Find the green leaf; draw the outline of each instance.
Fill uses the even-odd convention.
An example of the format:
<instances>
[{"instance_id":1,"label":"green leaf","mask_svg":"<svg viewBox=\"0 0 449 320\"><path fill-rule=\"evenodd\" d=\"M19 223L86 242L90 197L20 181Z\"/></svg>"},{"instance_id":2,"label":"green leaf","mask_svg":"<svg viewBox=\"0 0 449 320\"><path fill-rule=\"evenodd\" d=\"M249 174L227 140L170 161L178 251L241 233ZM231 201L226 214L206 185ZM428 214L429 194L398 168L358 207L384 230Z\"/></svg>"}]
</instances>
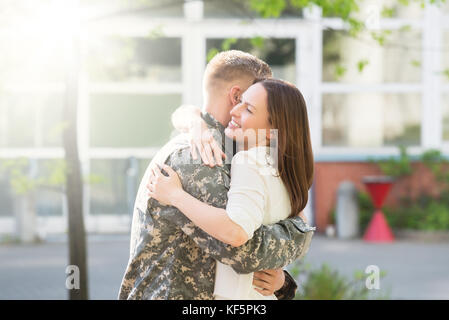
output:
<instances>
[{"instance_id":1,"label":"green leaf","mask_svg":"<svg viewBox=\"0 0 449 320\"><path fill-rule=\"evenodd\" d=\"M383 7L382 11L381 12L381 16L385 18L390 18L394 16L395 12L396 11L394 7Z\"/></svg>"},{"instance_id":2,"label":"green leaf","mask_svg":"<svg viewBox=\"0 0 449 320\"><path fill-rule=\"evenodd\" d=\"M353 18L349 18L347 21L349 24L349 33L351 37L355 37L363 30L365 25L364 22L361 21Z\"/></svg>"},{"instance_id":3,"label":"green leaf","mask_svg":"<svg viewBox=\"0 0 449 320\"><path fill-rule=\"evenodd\" d=\"M258 36L250 39L251 45L255 48L262 48L264 45L265 41L263 37Z\"/></svg>"},{"instance_id":4,"label":"green leaf","mask_svg":"<svg viewBox=\"0 0 449 320\"><path fill-rule=\"evenodd\" d=\"M279 17L286 6L286 4L285 0L250 0L250 8L257 12L258 13L264 18L277 18Z\"/></svg>"},{"instance_id":5,"label":"green leaf","mask_svg":"<svg viewBox=\"0 0 449 320\"><path fill-rule=\"evenodd\" d=\"M387 40L387 37L393 32L390 30L383 30L379 32L371 32L371 35L374 40L377 41L380 46L384 46L384 45Z\"/></svg>"},{"instance_id":6,"label":"green leaf","mask_svg":"<svg viewBox=\"0 0 449 320\"><path fill-rule=\"evenodd\" d=\"M231 49L231 46L237 42L237 39L235 38L227 38L229 39L225 39L222 43L221 47L223 51L226 51Z\"/></svg>"},{"instance_id":7,"label":"green leaf","mask_svg":"<svg viewBox=\"0 0 449 320\"><path fill-rule=\"evenodd\" d=\"M412 60L410 63L412 66L417 68L421 67L421 62L417 60Z\"/></svg>"},{"instance_id":8,"label":"green leaf","mask_svg":"<svg viewBox=\"0 0 449 320\"><path fill-rule=\"evenodd\" d=\"M298 8L305 8L309 6L313 5L313 1L307 0L290 0L290 3L293 7Z\"/></svg>"},{"instance_id":9,"label":"green leaf","mask_svg":"<svg viewBox=\"0 0 449 320\"><path fill-rule=\"evenodd\" d=\"M358 61L357 66L359 73L363 72L364 68L369 64L369 61L365 59Z\"/></svg>"},{"instance_id":10,"label":"green leaf","mask_svg":"<svg viewBox=\"0 0 449 320\"><path fill-rule=\"evenodd\" d=\"M344 66L340 64L337 64L335 67L334 74L337 79L339 79L344 76L347 71L347 68Z\"/></svg>"},{"instance_id":11,"label":"green leaf","mask_svg":"<svg viewBox=\"0 0 449 320\"><path fill-rule=\"evenodd\" d=\"M384 174L396 178L400 178L412 174L411 160L408 154L405 146L399 146L400 152L400 157L391 157L385 160L375 160L374 163L376 163Z\"/></svg>"},{"instance_id":12,"label":"green leaf","mask_svg":"<svg viewBox=\"0 0 449 320\"><path fill-rule=\"evenodd\" d=\"M219 53L219 50L216 48L212 48L208 51L207 56L207 62L210 62L215 55Z\"/></svg>"}]
</instances>

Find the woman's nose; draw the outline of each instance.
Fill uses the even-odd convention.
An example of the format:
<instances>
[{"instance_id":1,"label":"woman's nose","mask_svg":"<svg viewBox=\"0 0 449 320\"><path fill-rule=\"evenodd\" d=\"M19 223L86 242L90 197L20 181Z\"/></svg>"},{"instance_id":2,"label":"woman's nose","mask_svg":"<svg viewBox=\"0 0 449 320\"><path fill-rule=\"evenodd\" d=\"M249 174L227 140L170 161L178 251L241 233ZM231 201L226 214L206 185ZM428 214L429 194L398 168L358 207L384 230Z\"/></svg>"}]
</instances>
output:
<instances>
[{"instance_id":1,"label":"woman's nose","mask_svg":"<svg viewBox=\"0 0 449 320\"><path fill-rule=\"evenodd\" d=\"M236 105L232 108L230 113L232 117L233 116L237 117L239 116L242 109L243 103L240 103Z\"/></svg>"}]
</instances>

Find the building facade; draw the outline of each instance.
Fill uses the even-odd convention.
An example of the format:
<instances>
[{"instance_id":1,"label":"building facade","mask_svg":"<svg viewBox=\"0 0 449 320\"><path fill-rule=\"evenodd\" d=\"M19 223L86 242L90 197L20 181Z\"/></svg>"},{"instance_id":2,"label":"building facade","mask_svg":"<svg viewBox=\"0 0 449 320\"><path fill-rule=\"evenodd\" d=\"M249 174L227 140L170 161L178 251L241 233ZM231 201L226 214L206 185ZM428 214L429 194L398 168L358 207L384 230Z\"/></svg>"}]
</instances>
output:
<instances>
[{"instance_id":1,"label":"building facade","mask_svg":"<svg viewBox=\"0 0 449 320\"><path fill-rule=\"evenodd\" d=\"M382 18L382 7L394 2L385 0L382 5L377 1L367 3L360 13L369 29L357 38L348 37L347 27L340 18L324 17L318 8L289 11L277 19L263 19L249 15L237 2L193 1L118 10L112 5L93 7L91 19L79 28L81 65L79 77L79 149L85 182L84 207L87 232L128 232L137 185L149 161L171 135L170 114L181 104L202 105L202 75L209 56L216 50L233 48L251 51L272 65L274 76L294 82L303 93L307 103L317 173L305 215L322 232L329 221L329 214L335 202L335 191L341 181L348 179L358 183L362 176L378 172L366 162L370 158L382 158L398 154L397 145L406 145L413 156L435 147L449 154L449 6L437 6L397 8L393 17ZM43 48L37 43L36 64L45 66L33 77L10 79L2 84L2 97L0 101L0 158L5 163L22 158L26 159L22 165L28 177L34 181L54 175L64 155L60 136L62 107L65 91L62 59L55 44ZM29 201L36 214L36 226L40 235L67 232L67 212L64 194L60 188L38 187L19 193L10 184L12 175L3 170L0 176L0 234L15 233L21 203ZM8 38L12 32L30 45L32 33L10 29L0 35ZM381 46L382 36L388 37L388 42Z\"/></svg>"}]
</instances>

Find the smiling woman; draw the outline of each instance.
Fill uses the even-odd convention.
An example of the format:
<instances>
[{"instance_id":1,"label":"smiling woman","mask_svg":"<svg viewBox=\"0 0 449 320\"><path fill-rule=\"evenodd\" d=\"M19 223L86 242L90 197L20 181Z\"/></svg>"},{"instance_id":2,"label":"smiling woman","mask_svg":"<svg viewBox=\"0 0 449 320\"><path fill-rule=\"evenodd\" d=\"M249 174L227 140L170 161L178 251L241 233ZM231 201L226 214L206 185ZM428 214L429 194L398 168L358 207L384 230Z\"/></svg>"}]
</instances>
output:
<instances>
[{"instance_id":1,"label":"smiling woman","mask_svg":"<svg viewBox=\"0 0 449 320\"><path fill-rule=\"evenodd\" d=\"M244 148L246 150L257 145L265 145L270 138L270 127L268 111L266 105L267 95L266 91L262 85L257 83L243 93L239 104L234 107L231 111L231 121L225 130L225 134L237 141L241 142L245 141Z\"/></svg>"}]
</instances>

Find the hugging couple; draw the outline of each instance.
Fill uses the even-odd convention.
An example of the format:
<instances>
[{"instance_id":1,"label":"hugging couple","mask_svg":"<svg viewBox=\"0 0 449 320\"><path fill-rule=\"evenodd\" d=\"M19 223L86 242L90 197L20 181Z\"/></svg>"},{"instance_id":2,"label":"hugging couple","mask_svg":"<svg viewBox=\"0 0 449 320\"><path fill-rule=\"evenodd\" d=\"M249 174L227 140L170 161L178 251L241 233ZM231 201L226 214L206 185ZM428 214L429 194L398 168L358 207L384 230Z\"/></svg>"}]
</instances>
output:
<instances>
[{"instance_id":1,"label":"hugging couple","mask_svg":"<svg viewBox=\"0 0 449 320\"><path fill-rule=\"evenodd\" d=\"M308 191L313 181L313 158L306 106L303 96L295 86L287 82L272 78L271 68L263 61L243 51L232 50L219 53L208 64L203 77L204 103L202 110L191 106L181 106L172 116L173 124L181 133L169 141L155 156L148 167L139 187L133 214L129 259L119 293L119 299L218 299L222 300L293 299L297 286L294 279L282 268L305 255L308 250L315 229L307 224L302 212L308 200Z\"/></svg>"}]
</instances>

